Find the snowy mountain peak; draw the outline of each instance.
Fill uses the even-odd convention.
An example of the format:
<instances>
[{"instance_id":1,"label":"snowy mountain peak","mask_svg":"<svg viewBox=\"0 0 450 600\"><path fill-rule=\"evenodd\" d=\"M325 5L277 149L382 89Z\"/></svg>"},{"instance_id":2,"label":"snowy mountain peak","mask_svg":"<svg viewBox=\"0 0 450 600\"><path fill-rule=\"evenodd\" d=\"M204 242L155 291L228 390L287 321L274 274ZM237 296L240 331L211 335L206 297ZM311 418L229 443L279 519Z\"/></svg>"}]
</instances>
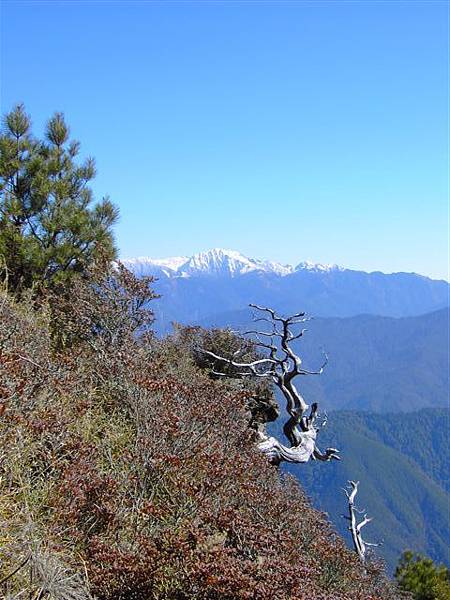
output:
<instances>
[{"instance_id":1,"label":"snowy mountain peak","mask_svg":"<svg viewBox=\"0 0 450 600\"><path fill-rule=\"evenodd\" d=\"M193 256L182 266L180 270L185 276L205 274L208 275L226 275L233 276L247 272L255 269L255 262L235 251L215 248L206 252L198 253Z\"/></svg>"},{"instance_id":2,"label":"snowy mountain peak","mask_svg":"<svg viewBox=\"0 0 450 600\"><path fill-rule=\"evenodd\" d=\"M234 277L253 272L260 272L283 276L304 270L319 272L325 272L342 269L336 265L326 265L313 263L309 261L301 262L295 269L290 265L285 265L272 261L265 261L249 258L235 250L214 248L207 251L196 254L190 257L175 257L160 259L141 257L123 260L122 262L138 276L149 275L172 277L210 276L217 277Z\"/></svg>"},{"instance_id":3,"label":"snowy mountain peak","mask_svg":"<svg viewBox=\"0 0 450 600\"><path fill-rule=\"evenodd\" d=\"M295 267L295 271L300 271L304 270L316 272L343 271L345 269L335 264L327 264L315 263L311 261L302 261Z\"/></svg>"},{"instance_id":4,"label":"snowy mountain peak","mask_svg":"<svg viewBox=\"0 0 450 600\"><path fill-rule=\"evenodd\" d=\"M123 259L121 262L137 276L154 275L159 275L163 274L169 277L172 276L176 276L179 268L190 259L187 257L173 257L162 259L154 259L147 257L135 257L137 258Z\"/></svg>"},{"instance_id":5,"label":"snowy mountain peak","mask_svg":"<svg viewBox=\"0 0 450 600\"><path fill-rule=\"evenodd\" d=\"M227 276L233 277L255 271L271 272L284 275L286 270L291 272L291 267L284 267L276 263L251 259L236 251L232 250L217 248L205 252L197 254L190 258L187 263L180 268L180 274L185 276L200 275Z\"/></svg>"}]
</instances>

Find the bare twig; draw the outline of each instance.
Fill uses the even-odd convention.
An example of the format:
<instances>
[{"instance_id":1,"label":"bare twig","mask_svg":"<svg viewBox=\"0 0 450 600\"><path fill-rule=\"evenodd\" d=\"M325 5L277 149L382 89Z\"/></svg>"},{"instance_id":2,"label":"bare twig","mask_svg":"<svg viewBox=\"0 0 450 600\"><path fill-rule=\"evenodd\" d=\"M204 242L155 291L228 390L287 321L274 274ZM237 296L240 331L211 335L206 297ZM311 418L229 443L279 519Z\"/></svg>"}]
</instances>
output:
<instances>
[{"instance_id":1,"label":"bare twig","mask_svg":"<svg viewBox=\"0 0 450 600\"><path fill-rule=\"evenodd\" d=\"M29 554L14 570L0 580L0 585L4 584L4 583L10 579L21 569L25 566L32 556Z\"/></svg>"}]
</instances>

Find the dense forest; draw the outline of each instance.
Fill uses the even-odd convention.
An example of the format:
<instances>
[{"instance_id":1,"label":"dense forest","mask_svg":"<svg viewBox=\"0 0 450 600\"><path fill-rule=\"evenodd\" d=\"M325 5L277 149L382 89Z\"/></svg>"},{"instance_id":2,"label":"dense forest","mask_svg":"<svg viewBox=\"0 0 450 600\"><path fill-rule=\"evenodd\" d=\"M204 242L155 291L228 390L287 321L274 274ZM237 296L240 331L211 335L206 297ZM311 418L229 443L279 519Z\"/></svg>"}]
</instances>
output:
<instances>
[{"instance_id":1,"label":"dense forest","mask_svg":"<svg viewBox=\"0 0 450 600\"><path fill-rule=\"evenodd\" d=\"M313 508L300 486L257 450L254 408L273 399L273 391L256 380L215 377L197 347L222 343L229 338L221 333L183 327L161 340L154 335L152 279L136 277L117 261L112 229L118 211L108 199L96 204L87 185L96 172L93 160L77 165L78 144L72 141L61 113L49 120L44 140L34 137L24 108L19 106L7 116L1 142L1 187L0 254L2 258L0 305L0 518L2 535L0 554L0 593L7 599L100 600L195 599L201 600L380 599L401 598L403 593L386 577L382 564L374 558L363 565L332 528L324 514ZM315 463L314 469L327 469L330 464Z\"/></svg>"}]
</instances>

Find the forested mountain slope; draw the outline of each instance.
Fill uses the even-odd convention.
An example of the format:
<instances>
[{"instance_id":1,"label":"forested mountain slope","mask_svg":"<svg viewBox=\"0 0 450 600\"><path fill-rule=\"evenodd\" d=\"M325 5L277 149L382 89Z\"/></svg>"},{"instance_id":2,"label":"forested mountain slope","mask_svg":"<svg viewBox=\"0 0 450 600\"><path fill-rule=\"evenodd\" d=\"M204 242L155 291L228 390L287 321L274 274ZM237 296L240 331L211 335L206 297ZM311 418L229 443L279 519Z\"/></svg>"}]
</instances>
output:
<instances>
[{"instance_id":1,"label":"forested mountain slope","mask_svg":"<svg viewBox=\"0 0 450 600\"><path fill-rule=\"evenodd\" d=\"M365 529L365 539L376 542L384 539L384 544L375 551L385 558L390 569L394 569L401 551L409 549L423 553L440 562L449 563L449 553L450 525L447 513L450 503L448 466L450 462L448 431L450 413L448 409L431 409L426 411L406 414L376 414L347 411L334 412L330 414L327 426L321 433L321 443L325 446L332 443L341 450L342 461L330 464L328 469L316 469L316 465L288 466L288 470L296 475L316 506L327 512L340 533L350 541L346 521L340 516L346 513L347 502L342 490L348 480L360 480L358 499L359 506L366 509L373 520Z\"/></svg>"}]
</instances>

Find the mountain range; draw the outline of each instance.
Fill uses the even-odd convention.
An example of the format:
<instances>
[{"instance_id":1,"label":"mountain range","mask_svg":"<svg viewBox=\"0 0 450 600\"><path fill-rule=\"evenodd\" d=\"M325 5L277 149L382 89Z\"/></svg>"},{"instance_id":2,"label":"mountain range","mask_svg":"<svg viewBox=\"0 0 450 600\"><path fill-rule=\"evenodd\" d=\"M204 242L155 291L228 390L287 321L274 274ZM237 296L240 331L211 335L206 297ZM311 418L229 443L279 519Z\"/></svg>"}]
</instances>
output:
<instances>
[{"instance_id":1,"label":"mountain range","mask_svg":"<svg viewBox=\"0 0 450 600\"><path fill-rule=\"evenodd\" d=\"M435 280L413 273L399 273L387 274L379 272L368 273L344 268L334 265L324 265L303 261L295 267L246 257L236 251L219 249L215 249L190 257L177 257L164 259L136 258L121 261L138 276L152 275L158 278L153 287L162 297L152 303L156 318L156 328L161 334L170 331L172 322L189 324L211 321L231 312L244 309L250 302L268 305L283 313L290 313L304 310L316 316L327 317L348 317L365 314L399 317L418 315L449 306L449 282Z\"/></svg>"},{"instance_id":2,"label":"mountain range","mask_svg":"<svg viewBox=\"0 0 450 600\"><path fill-rule=\"evenodd\" d=\"M139 275L148 275L163 276L171 278L176 277L210 276L215 277L234 277L252 272L269 273L281 276L285 276L298 271L306 270L318 272L327 272L333 270L345 270L337 265L325 265L308 261L301 262L295 267L288 265L284 265L274 261L264 261L246 257L237 251L215 248L208 251L196 254L190 257L173 257L162 259L154 259L147 257L141 257L123 260L125 265Z\"/></svg>"},{"instance_id":3,"label":"mountain range","mask_svg":"<svg viewBox=\"0 0 450 600\"><path fill-rule=\"evenodd\" d=\"M405 412L423 408L445 406L448 401L449 378L448 363L449 300L450 285L444 281L436 281L419 275L402 273L390 274L357 272L332 265L300 263L296 268L247 258L237 252L216 249L190 258L180 257L165 259L133 259L125 262L138 276L152 274L159 278L153 285L162 298L152 301L158 333L168 333L171 321L244 331L253 328L253 315L247 304L253 302L264 304L288 314L308 309L315 316L307 325L307 333L294 345L308 367L313 368L321 362L323 350L329 355L328 367L320 377L303 378L302 389L306 397L328 410L341 409Z\"/></svg>"}]
</instances>

